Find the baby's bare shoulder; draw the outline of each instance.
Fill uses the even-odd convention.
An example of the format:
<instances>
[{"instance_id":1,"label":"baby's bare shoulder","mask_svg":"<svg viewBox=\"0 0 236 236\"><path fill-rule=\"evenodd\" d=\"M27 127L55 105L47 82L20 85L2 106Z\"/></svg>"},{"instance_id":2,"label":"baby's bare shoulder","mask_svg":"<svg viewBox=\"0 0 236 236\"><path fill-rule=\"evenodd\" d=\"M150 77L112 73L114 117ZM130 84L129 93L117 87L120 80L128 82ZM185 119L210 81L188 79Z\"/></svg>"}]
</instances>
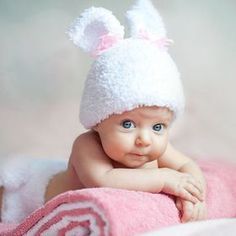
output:
<instances>
[{"instance_id":1,"label":"baby's bare shoulder","mask_svg":"<svg viewBox=\"0 0 236 236\"><path fill-rule=\"evenodd\" d=\"M94 131L90 131L86 132L77 137L73 144L71 156L70 158L72 162L78 162L78 160L85 160L87 163L90 159L93 161L102 157L105 158L106 156L104 153L100 139L99 135Z\"/></svg>"},{"instance_id":2,"label":"baby's bare shoulder","mask_svg":"<svg viewBox=\"0 0 236 236\"><path fill-rule=\"evenodd\" d=\"M97 144L100 144L100 139L98 135L95 131L88 131L84 133L83 133L76 138L74 142L73 147L87 147L87 143L89 145Z\"/></svg>"},{"instance_id":3,"label":"baby's bare shoulder","mask_svg":"<svg viewBox=\"0 0 236 236\"><path fill-rule=\"evenodd\" d=\"M70 158L69 163L76 172L80 179L81 178L85 178L85 176L94 176L97 172L100 173L102 172L100 171L104 171L104 173L112 168L112 164L109 158L105 153L102 147L102 145L99 137L97 133L92 131L90 131L83 134L76 138L76 139L73 146L72 151Z\"/></svg>"}]
</instances>

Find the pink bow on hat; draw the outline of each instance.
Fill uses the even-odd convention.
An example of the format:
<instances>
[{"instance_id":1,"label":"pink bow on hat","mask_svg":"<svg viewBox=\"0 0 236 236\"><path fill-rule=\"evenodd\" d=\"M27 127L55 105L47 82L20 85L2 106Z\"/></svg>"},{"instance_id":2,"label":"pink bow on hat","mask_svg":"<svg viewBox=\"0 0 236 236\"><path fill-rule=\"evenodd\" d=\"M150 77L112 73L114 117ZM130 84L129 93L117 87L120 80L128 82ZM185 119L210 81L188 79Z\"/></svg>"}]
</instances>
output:
<instances>
[{"instance_id":1,"label":"pink bow on hat","mask_svg":"<svg viewBox=\"0 0 236 236\"><path fill-rule=\"evenodd\" d=\"M113 35L109 33L105 35L104 35L99 38L99 42L97 48L92 52L92 56L95 57L96 57L102 53L104 51L111 47L115 44L122 40L123 38L118 35Z\"/></svg>"},{"instance_id":2,"label":"pink bow on hat","mask_svg":"<svg viewBox=\"0 0 236 236\"><path fill-rule=\"evenodd\" d=\"M170 39L169 39L166 37L161 37L161 38L148 32L148 31L144 29L140 29L139 33L139 37L143 39L145 39L149 41L153 44L160 48L162 50L167 51L169 45L170 46L173 42L174 44L174 41Z\"/></svg>"}]
</instances>

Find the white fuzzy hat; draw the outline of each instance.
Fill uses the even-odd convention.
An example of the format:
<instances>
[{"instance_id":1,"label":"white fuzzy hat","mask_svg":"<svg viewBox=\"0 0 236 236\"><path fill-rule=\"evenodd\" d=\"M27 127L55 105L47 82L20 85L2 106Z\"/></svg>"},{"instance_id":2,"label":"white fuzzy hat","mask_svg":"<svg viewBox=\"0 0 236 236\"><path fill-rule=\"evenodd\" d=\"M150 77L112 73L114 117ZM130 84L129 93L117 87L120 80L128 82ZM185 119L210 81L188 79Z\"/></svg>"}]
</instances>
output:
<instances>
[{"instance_id":1,"label":"white fuzzy hat","mask_svg":"<svg viewBox=\"0 0 236 236\"><path fill-rule=\"evenodd\" d=\"M96 8L92 7L84 11L78 19L71 26L68 33L71 39L76 45L92 55L95 59L88 74L83 93L80 109L80 119L85 128L91 128L113 114L119 114L141 106L155 106L166 107L173 111L175 118L183 111L184 105L184 98L182 86L178 70L174 62L167 51L167 46L170 41L166 37L166 31L164 25L160 16L149 0L138 0L127 13L126 16L130 30L130 37L124 40L124 29L119 22L111 12L103 8Z\"/></svg>"}]
</instances>

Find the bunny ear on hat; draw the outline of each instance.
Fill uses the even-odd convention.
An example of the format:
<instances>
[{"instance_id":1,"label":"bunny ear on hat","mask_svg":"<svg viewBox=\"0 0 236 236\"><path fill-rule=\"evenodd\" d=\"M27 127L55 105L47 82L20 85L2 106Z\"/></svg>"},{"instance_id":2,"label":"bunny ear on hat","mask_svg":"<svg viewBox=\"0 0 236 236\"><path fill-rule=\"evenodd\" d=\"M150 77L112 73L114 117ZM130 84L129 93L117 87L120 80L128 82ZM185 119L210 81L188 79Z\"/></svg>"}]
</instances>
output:
<instances>
[{"instance_id":1,"label":"bunny ear on hat","mask_svg":"<svg viewBox=\"0 0 236 236\"><path fill-rule=\"evenodd\" d=\"M117 19L112 13L112 12L106 9L102 8L91 7L87 9L81 14L79 18L76 19L69 28L68 33L69 37L73 42L76 46L82 48L86 52L90 53L91 55L95 57L103 51L107 49L119 41L123 39L124 35L124 28Z\"/></svg>"},{"instance_id":2,"label":"bunny ear on hat","mask_svg":"<svg viewBox=\"0 0 236 236\"><path fill-rule=\"evenodd\" d=\"M155 43L155 44L164 48L166 48L169 44L173 42L172 40L166 38L166 30L162 18L159 13L153 5L150 0L136 0L132 7L127 11L126 16L126 20L129 27L130 35L133 38L139 38L146 39Z\"/></svg>"}]
</instances>

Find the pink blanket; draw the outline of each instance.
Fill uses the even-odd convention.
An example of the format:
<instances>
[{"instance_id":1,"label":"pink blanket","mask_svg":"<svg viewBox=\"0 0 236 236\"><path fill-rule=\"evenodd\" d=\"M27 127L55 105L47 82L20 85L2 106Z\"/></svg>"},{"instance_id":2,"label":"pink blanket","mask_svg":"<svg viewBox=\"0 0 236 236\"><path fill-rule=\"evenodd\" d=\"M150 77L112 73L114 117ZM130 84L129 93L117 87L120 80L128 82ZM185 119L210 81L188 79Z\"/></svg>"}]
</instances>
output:
<instances>
[{"instance_id":1,"label":"pink blanket","mask_svg":"<svg viewBox=\"0 0 236 236\"><path fill-rule=\"evenodd\" d=\"M93 189L86 189L66 192L56 197L50 201L41 208L37 210L28 217L19 225L4 225L0 226L0 235L64 235L67 233L69 235L106 235L121 236L135 235L157 229L180 223L179 213L175 206L173 198L164 194L156 194L140 192L106 188L95 188ZM207 201L209 219L236 217L236 166L217 163L201 162L200 165L206 177L208 186Z\"/></svg>"}]
</instances>

